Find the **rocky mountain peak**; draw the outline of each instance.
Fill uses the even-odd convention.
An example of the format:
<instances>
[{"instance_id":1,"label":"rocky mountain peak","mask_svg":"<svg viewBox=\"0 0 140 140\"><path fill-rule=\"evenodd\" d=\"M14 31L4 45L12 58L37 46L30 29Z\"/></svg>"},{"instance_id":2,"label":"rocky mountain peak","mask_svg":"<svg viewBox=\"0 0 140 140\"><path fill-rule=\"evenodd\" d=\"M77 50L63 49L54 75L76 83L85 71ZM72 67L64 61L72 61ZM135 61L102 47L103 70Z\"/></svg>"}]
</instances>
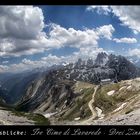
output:
<instances>
[{"instance_id":1,"label":"rocky mountain peak","mask_svg":"<svg viewBox=\"0 0 140 140\"><path fill-rule=\"evenodd\" d=\"M109 56L104 52L102 52L98 54L95 60L95 65L102 66L104 66L107 62L109 58L108 59Z\"/></svg>"}]
</instances>

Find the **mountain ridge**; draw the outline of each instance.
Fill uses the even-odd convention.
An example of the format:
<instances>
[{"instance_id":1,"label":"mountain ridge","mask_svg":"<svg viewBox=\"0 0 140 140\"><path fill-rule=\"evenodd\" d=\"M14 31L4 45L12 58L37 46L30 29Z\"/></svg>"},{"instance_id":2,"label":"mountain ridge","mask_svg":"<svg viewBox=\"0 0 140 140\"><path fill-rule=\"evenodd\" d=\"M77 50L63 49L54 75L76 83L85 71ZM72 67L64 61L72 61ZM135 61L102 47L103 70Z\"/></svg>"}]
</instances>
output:
<instances>
[{"instance_id":1,"label":"mountain ridge","mask_svg":"<svg viewBox=\"0 0 140 140\"><path fill-rule=\"evenodd\" d=\"M38 69L36 74L39 74L37 78L36 77L32 80L28 84L24 94L22 94L20 99L15 104L15 108L17 111L21 111L33 113L37 113L41 114L45 116L50 116L53 114L52 120L51 121L55 123L68 121L79 120L87 119L91 114L90 108L89 110L88 104L91 100L91 103L96 105L96 109L100 112L102 112L108 116L108 112L105 111L101 104L102 104L106 107L108 103L113 110L116 106L110 103L110 94L114 93L116 89L111 88L118 86L123 81L133 79L140 76L140 72L138 67L137 67L123 56L108 55L104 53L99 53L94 63L92 59L89 59L86 61L79 58L76 63L68 63L62 66L58 67L57 66L52 69L51 68L47 71L43 71L42 73L38 73ZM105 90L101 91L99 90L95 96L95 101L91 99L93 93L94 93L94 89L96 85L100 85L101 89L106 87L107 84L111 93L109 93L107 98L105 94L103 99L101 96L98 100L106 100L106 104L102 103L98 102L97 106L97 94L101 95L100 94L99 91L102 93ZM115 104L121 103L122 97L117 97L119 101L113 99ZM28 76L30 77L30 73ZM122 86L120 89L124 87ZM84 122L79 122L82 123Z\"/></svg>"},{"instance_id":2,"label":"mountain ridge","mask_svg":"<svg viewBox=\"0 0 140 140\"><path fill-rule=\"evenodd\" d=\"M87 61L83 60L79 58L77 62L75 63L68 63L65 65L61 66L61 65L57 66L53 66L45 70L45 68L43 71L39 69L27 73L15 74L10 76L10 74L3 80L0 79L1 83L1 85L0 90L1 90L0 94L4 99L6 102L14 104L12 103L16 102L20 99L18 98L11 101L10 99L10 95L13 94L13 96L20 96L20 98L25 95L28 88L34 82L42 77L49 76L50 79L47 80L51 81L51 79L56 79L60 81L63 80L80 81L98 84L104 79L109 79L113 82L117 82L122 80L126 80L138 77L140 74L140 69L124 57L122 56L108 55L104 52L100 53L99 53L94 61L91 59L87 59ZM22 93L21 94L19 90L16 89L19 89L24 92ZM11 81L17 81L18 85L14 82L14 83ZM3 91L5 92L3 95Z\"/></svg>"}]
</instances>

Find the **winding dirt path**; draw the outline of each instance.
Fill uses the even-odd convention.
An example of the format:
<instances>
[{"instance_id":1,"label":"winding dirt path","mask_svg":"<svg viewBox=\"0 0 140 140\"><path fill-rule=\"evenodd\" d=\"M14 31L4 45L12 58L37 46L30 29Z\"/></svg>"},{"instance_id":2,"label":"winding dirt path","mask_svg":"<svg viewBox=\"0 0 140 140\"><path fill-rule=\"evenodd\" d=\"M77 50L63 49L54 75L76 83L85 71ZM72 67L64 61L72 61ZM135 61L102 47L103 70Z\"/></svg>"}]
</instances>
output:
<instances>
[{"instance_id":1,"label":"winding dirt path","mask_svg":"<svg viewBox=\"0 0 140 140\"><path fill-rule=\"evenodd\" d=\"M94 89L94 94L93 92L92 98L89 102L88 104L89 108L91 111L92 115L92 119L95 119L97 117L97 113L94 107L93 108L94 99L96 92L99 87L99 85L97 85Z\"/></svg>"},{"instance_id":2,"label":"winding dirt path","mask_svg":"<svg viewBox=\"0 0 140 140\"><path fill-rule=\"evenodd\" d=\"M97 91L100 86L98 85L94 88L94 92L92 96L92 99L89 101L88 106L91 111L92 115L89 119L76 124L76 125L80 125L78 124L83 125L87 125L91 124L92 121L98 116L97 113L97 112L93 106L95 96Z\"/></svg>"}]
</instances>

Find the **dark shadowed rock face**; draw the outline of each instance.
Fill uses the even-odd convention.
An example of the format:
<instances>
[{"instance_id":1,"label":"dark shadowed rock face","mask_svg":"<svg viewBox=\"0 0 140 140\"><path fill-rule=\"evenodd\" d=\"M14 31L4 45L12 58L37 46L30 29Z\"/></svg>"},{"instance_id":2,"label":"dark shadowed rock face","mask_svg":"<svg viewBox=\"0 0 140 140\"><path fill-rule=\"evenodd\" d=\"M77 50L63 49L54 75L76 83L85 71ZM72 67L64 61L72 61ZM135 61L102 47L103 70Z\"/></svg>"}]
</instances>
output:
<instances>
[{"instance_id":1,"label":"dark shadowed rock face","mask_svg":"<svg viewBox=\"0 0 140 140\"><path fill-rule=\"evenodd\" d=\"M126 80L134 78L138 76L139 76L139 69L132 63L125 58L126 57L120 56L111 55L110 54L109 59L106 65L107 66L110 68L115 70L118 81L122 80Z\"/></svg>"},{"instance_id":2,"label":"dark shadowed rock face","mask_svg":"<svg viewBox=\"0 0 140 140\"><path fill-rule=\"evenodd\" d=\"M18 105L18 109L20 110L29 111L33 111L38 108L38 107L44 103L45 103L45 106L44 111L47 110L56 111L56 108L61 108L64 104L67 106L69 106L72 102L75 96L75 95L73 92L72 86L74 85L74 82L66 80L58 80L57 74L56 71L54 71L49 73L40 79L31 84L27 90L27 94L22 98Z\"/></svg>"},{"instance_id":3,"label":"dark shadowed rock face","mask_svg":"<svg viewBox=\"0 0 140 140\"><path fill-rule=\"evenodd\" d=\"M22 96L23 95L24 95L26 90L31 82L39 76L39 74L37 73L22 73L18 74L12 74L9 76L2 80L0 80L1 84L0 91L0 96L9 104L13 104L19 101L19 100Z\"/></svg>"}]
</instances>

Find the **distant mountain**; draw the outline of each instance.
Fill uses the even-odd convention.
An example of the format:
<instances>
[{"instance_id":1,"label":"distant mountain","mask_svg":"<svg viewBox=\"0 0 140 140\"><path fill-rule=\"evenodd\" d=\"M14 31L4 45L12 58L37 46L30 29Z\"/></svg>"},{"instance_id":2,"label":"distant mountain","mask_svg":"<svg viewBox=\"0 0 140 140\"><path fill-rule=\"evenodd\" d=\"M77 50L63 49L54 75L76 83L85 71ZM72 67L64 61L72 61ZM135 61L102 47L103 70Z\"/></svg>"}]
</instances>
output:
<instances>
[{"instance_id":1,"label":"distant mountain","mask_svg":"<svg viewBox=\"0 0 140 140\"><path fill-rule=\"evenodd\" d=\"M75 80L87 82L93 83L97 83L98 84L101 80L102 79L111 79L112 81L116 81L125 80L137 77L140 75L140 69L124 57L122 56L108 55L104 52L97 54L97 57L94 62L92 59L88 59L87 61L80 59L74 64L72 63L64 67L61 71L61 76L64 80L64 78L71 80Z\"/></svg>"},{"instance_id":2,"label":"distant mountain","mask_svg":"<svg viewBox=\"0 0 140 140\"><path fill-rule=\"evenodd\" d=\"M136 56L127 56L126 58L135 65L140 68L140 58Z\"/></svg>"},{"instance_id":3,"label":"distant mountain","mask_svg":"<svg viewBox=\"0 0 140 140\"><path fill-rule=\"evenodd\" d=\"M109 56L104 52L102 52L98 54L96 59L95 60L95 65L100 66L104 66L107 62L109 60Z\"/></svg>"}]
</instances>

